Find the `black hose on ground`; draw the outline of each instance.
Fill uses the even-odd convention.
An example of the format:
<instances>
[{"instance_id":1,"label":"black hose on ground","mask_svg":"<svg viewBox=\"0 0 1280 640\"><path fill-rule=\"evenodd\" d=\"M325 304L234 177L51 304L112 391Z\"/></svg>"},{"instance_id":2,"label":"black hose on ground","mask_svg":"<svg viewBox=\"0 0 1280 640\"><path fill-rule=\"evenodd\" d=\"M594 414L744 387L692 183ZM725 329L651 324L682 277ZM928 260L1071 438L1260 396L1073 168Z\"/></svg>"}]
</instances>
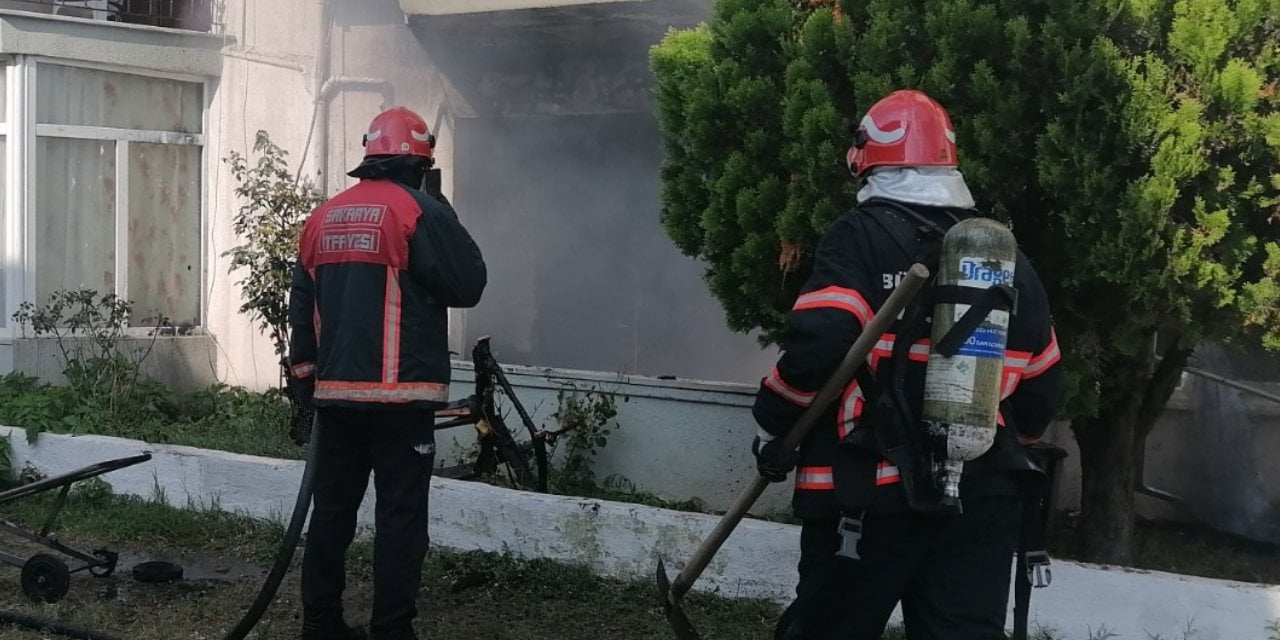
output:
<instances>
[{"instance_id":1,"label":"black hose on ground","mask_svg":"<svg viewBox=\"0 0 1280 640\"><path fill-rule=\"evenodd\" d=\"M315 460L321 430L318 419L313 419L303 475L290 523L282 540L273 566L255 600L238 624L224 636L224 640L243 640L256 625L275 597L277 590L292 562L312 500Z\"/></svg>"},{"instance_id":2,"label":"black hose on ground","mask_svg":"<svg viewBox=\"0 0 1280 640\"><path fill-rule=\"evenodd\" d=\"M123 640L119 637L96 631L89 630L48 620L13 612L0 612L0 624L9 624L43 632L52 632L76 640Z\"/></svg>"}]
</instances>

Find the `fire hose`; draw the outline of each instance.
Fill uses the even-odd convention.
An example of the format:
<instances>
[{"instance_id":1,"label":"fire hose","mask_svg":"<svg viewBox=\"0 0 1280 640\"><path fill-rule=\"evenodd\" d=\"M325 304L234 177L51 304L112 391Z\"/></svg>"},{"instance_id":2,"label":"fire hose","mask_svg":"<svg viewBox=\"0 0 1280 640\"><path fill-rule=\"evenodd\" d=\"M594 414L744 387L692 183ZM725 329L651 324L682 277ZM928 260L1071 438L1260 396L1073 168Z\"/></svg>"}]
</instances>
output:
<instances>
[{"instance_id":1,"label":"fire hose","mask_svg":"<svg viewBox=\"0 0 1280 640\"><path fill-rule=\"evenodd\" d=\"M0 612L0 623L8 624L43 632L50 632L77 640L123 640L118 637L104 633L81 628L14 612Z\"/></svg>"},{"instance_id":2,"label":"fire hose","mask_svg":"<svg viewBox=\"0 0 1280 640\"><path fill-rule=\"evenodd\" d=\"M224 640L243 640L256 625L274 599L279 586L290 566L302 533L302 529L311 506L315 468L315 461L321 430L318 419L313 419L306 460L299 490L289 525L279 547L274 564L252 605L235 627L224 636Z\"/></svg>"}]
</instances>

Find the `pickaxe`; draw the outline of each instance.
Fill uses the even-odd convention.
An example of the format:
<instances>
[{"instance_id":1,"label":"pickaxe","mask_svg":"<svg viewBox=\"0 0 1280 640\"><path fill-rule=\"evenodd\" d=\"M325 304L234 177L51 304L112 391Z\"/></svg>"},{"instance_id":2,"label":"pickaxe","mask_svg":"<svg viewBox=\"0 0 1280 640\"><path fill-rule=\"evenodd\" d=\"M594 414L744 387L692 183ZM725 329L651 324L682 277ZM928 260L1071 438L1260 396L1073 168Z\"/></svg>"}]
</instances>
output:
<instances>
[{"instance_id":1,"label":"pickaxe","mask_svg":"<svg viewBox=\"0 0 1280 640\"><path fill-rule=\"evenodd\" d=\"M829 404L840 396L857 371L867 360L873 348L930 277L929 269L920 264L914 264L903 279L874 316L868 321L836 370L809 407L783 439L783 450L793 451L800 445ZM738 497L673 581L669 580L662 559L657 564L657 594L665 615L679 640L698 640L700 636L680 606L682 599L738 524L761 495L770 482L762 476L757 476Z\"/></svg>"}]
</instances>

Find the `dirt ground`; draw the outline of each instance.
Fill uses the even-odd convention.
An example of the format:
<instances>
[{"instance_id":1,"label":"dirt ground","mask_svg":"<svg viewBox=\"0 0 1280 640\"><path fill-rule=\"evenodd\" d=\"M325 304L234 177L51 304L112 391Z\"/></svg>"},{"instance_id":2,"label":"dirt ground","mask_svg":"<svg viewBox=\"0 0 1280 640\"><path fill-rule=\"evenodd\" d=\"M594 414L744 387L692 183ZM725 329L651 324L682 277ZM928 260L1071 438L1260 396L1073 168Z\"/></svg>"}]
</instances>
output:
<instances>
[{"instance_id":1,"label":"dirt ground","mask_svg":"<svg viewBox=\"0 0 1280 640\"><path fill-rule=\"evenodd\" d=\"M104 579L82 572L72 574L69 593L55 605L33 602L21 591L19 568L0 565L0 611L16 612L134 640L220 640L239 620L261 586L284 532L280 526L227 513L213 505L195 509L174 509L159 491L151 500L114 498L106 486L87 482L74 489L54 529L54 537L76 549L89 552L104 547L121 554L118 570ZM658 606L654 583L602 579L580 568L540 560L526 561L496 554L431 551L424 567L417 628L421 638L436 640L528 640L551 638L562 640L663 640L674 637ZM685 608L707 639L744 640L769 638L779 607L769 603L709 598L694 594L686 599ZM298 566L303 551L299 547L276 598L250 639L296 639L299 633ZM350 622L364 624L371 606L372 545L363 538L353 545L348 557L347 616ZM43 523L53 505L53 496L46 494L0 505L0 518L32 530ZM131 571L137 562L153 559L172 560L185 567L183 581L159 585L136 582ZM46 549L0 533L0 550L24 558ZM0 640L53 640L62 636L0 626Z\"/></svg>"},{"instance_id":2,"label":"dirt ground","mask_svg":"<svg viewBox=\"0 0 1280 640\"><path fill-rule=\"evenodd\" d=\"M117 573L101 579L84 572L72 574L68 595L56 604L38 604L22 594L18 568L0 565L0 609L110 633L131 640L219 640L234 626L259 590L282 534L280 527L222 512L215 507L192 510L172 508L160 495L150 500L114 498L101 486L73 492L54 531L57 539L87 552L104 546L122 554ZM658 608L653 583L606 580L581 569L544 561L523 561L494 554L433 552L425 563L417 626L420 638L436 640L666 640L674 637ZM1223 540L1220 535L1144 527L1138 555L1154 565L1177 564L1212 575L1273 582L1280 569L1274 547ZM684 607L707 640L762 640L769 638L780 609L769 603L710 598L695 594L688 597ZM298 573L299 548L291 572L281 586L276 600L250 638L286 640L299 637ZM363 541L355 543L349 556L347 615L354 624L366 621L371 603L371 547ZM150 559L175 560L185 568L184 580L159 586L135 581L130 573L134 563ZM40 496L0 505L0 518L32 529L44 521L53 496ZM25 558L44 549L0 533L0 550ZM1 640L55 640L61 636L0 625ZM901 638L901 631L894 629L885 638Z\"/></svg>"},{"instance_id":3,"label":"dirt ground","mask_svg":"<svg viewBox=\"0 0 1280 640\"><path fill-rule=\"evenodd\" d=\"M653 587L598 579L579 571L548 563L528 563L487 555L433 555L424 576L424 588L419 600L421 616L416 625L421 638L437 640L487 640L580 639L659 640L673 637L654 603ZM241 558L210 554L184 557L112 546L126 556L116 574L102 579L82 572L72 575L70 591L62 601L50 605L35 603L21 593L18 568L0 569L0 609L109 633L132 640L209 640L221 638L239 619L261 586L266 568L252 568ZM737 639L767 638L778 611L764 603L733 603L694 597L687 608L709 638ZM277 599L249 638L270 639L299 637L297 554L294 569L281 585ZM372 594L365 547L358 547L352 554L347 597L347 618L357 624L367 619ZM130 569L136 561L152 558L177 559L192 577L173 584L146 584L133 580ZM62 636L0 626L0 638L16 640L53 640ZM26 549L17 555L41 549L5 540L4 550ZM77 538L76 542L91 550L97 541Z\"/></svg>"}]
</instances>

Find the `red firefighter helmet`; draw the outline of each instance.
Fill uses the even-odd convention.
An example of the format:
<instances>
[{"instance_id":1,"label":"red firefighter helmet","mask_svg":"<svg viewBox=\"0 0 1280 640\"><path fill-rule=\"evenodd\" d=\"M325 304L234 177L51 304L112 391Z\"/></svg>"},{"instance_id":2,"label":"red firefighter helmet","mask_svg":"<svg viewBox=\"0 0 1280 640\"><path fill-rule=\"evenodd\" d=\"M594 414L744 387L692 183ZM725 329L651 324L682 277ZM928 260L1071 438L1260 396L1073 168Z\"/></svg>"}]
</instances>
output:
<instances>
[{"instance_id":1,"label":"red firefighter helmet","mask_svg":"<svg viewBox=\"0 0 1280 640\"><path fill-rule=\"evenodd\" d=\"M849 170L856 176L861 176L875 166L934 166L953 167L958 165L955 131L948 113L940 104L922 92L913 90L900 90L889 94L871 107L861 121L855 134L854 143L847 155Z\"/></svg>"},{"instance_id":2,"label":"red firefighter helmet","mask_svg":"<svg viewBox=\"0 0 1280 640\"><path fill-rule=\"evenodd\" d=\"M371 156L408 155L432 158L436 138L429 130L427 123L416 112L404 107L394 107L381 113L374 118L362 140L366 158Z\"/></svg>"}]
</instances>

